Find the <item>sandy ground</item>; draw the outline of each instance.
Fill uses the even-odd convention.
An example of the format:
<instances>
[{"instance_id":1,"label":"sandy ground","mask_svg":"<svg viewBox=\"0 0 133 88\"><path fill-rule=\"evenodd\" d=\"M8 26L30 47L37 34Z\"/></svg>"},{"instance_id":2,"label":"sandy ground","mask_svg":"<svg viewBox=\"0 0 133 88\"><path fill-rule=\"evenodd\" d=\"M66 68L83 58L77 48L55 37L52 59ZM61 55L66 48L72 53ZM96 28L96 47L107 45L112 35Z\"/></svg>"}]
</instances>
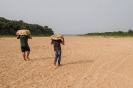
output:
<instances>
[{"instance_id":1,"label":"sandy ground","mask_svg":"<svg viewBox=\"0 0 133 88\"><path fill-rule=\"evenodd\" d=\"M54 55L53 47L54 46L50 45L50 38L48 37L33 37L33 39L29 40L29 44L31 49L30 59L32 60L28 61L23 60L20 48L20 41L15 38L0 38L0 88L133 88L133 39L131 38L115 38L93 37L65 37L65 44L62 48L62 59L61 64L63 64L59 67L53 65Z\"/></svg>"}]
</instances>

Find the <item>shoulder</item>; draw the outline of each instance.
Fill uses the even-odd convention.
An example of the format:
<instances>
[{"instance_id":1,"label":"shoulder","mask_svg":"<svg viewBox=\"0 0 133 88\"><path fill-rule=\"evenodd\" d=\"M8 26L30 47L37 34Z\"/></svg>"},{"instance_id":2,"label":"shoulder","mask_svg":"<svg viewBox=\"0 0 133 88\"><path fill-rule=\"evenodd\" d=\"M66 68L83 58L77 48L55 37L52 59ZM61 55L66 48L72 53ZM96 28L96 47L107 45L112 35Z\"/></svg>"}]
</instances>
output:
<instances>
[{"instance_id":1,"label":"shoulder","mask_svg":"<svg viewBox=\"0 0 133 88\"><path fill-rule=\"evenodd\" d=\"M20 37L20 35L18 35L17 38L18 40Z\"/></svg>"},{"instance_id":2,"label":"shoulder","mask_svg":"<svg viewBox=\"0 0 133 88\"><path fill-rule=\"evenodd\" d=\"M61 39L60 42L63 42Z\"/></svg>"},{"instance_id":3,"label":"shoulder","mask_svg":"<svg viewBox=\"0 0 133 88\"><path fill-rule=\"evenodd\" d=\"M25 35L28 37L30 37L30 35Z\"/></svg>"},{"instance_id":4,"label":"shoulder","mask_svg":"<svg viewBox=\"0 0 133 88\"><path fill-rule=\"evenodd\" d=\"M52 40L52 42L59 42L59 43L63 41L61 40Z\"/></svg>"},{"instance_id":5,"label":"shoulder","mask_svg":"<svg viewBox=\"0 0 133 88\"><path fill-rule=\"evenodd\" d=\"M62 40L57 40L58 42L62 42Z\"/></svg>"}]
</instances>

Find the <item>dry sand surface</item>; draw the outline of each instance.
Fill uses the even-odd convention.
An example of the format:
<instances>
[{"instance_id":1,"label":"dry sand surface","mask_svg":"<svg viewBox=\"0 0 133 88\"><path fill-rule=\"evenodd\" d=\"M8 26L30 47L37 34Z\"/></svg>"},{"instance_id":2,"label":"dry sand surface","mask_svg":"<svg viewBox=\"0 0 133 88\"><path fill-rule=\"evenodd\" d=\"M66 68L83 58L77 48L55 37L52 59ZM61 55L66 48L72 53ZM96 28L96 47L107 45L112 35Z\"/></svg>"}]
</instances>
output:
<instances>
[{"instance_id":1,"label":"dry sand surface","mask_svg":"<svg viewBox=\"0 0 133 88\"><path fill-rule=\"evenodd\" d=\"M78 37L74 36L76 37L65 37L65 44L62 48L62 59L61 64L63 64L59 67L54 65L53 61L54 59L54 54L53 47L50 43L50 38L48 37L33 37L33 39L29 40L29 44L31 49L30 57L31 61L25 61L23 60L20 48L20 41L15 38L0 38L0 88L133 88L133 38L115 38L93 37Z\"/></svg>"}]
</instances>

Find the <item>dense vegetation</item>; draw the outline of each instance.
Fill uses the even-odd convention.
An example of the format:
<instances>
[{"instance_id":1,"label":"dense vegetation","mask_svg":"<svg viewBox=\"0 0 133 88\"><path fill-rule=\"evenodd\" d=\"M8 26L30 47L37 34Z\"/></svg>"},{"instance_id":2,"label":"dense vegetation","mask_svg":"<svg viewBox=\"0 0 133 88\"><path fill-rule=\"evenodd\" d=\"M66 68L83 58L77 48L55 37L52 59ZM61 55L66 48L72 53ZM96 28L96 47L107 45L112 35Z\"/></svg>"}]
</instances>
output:
<instances>
[{"instance_id":1,"label":"dense vegetation","mask_svg":"<svg viewBox=\"0 0 133 88\"><path fill-rule=\"evenodd\" d=\"M133 32L130 28L127 32L120 31L114 32L109 32L97 33L99 32L95 33L91 33L83 34L86 36L109 36L122 37L120 36L124 37L128 36L132 37L133 36Z\"/></svg>"},{"instance_id":2,"label":"dense vegetation","mask_svg":"<svg viewBox=\"0 0 133 88\"><path fill-rule=\"evenodd\" d=\"M43 36L50 35L54 34L54 33L51 28L50 28L47 26L45 26L43 27L37 24L30 24L26 23L21 20L18 21L14 20L9 20L2 17L0 17L0 35L3 36L3 35L6 36L14 35L12 36L16 35L16 31L22 29L26 29L31 30L29 31L33 34L31 35L38 36Z\"/></svg>"}]
</instances>

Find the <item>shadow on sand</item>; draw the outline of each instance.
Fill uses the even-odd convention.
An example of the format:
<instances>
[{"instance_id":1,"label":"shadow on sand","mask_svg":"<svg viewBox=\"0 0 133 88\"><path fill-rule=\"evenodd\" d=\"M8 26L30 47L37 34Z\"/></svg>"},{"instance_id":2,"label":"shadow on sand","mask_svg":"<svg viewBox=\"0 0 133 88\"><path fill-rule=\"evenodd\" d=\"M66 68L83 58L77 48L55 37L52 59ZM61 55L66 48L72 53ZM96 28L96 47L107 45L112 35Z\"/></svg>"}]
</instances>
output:
<instances>
[{"instance_id":1,"label":"shadow on sand","mask_svg":"<svg viewBox=\"0 0 133 88\"><path fill-rule=\"evenodd\" d=\"M79 60L79 61L67 63L66 64L62 64L61 66L73 64L79 64L86 63L95 62L92 60Z\"/></svg>"}]
</instances>

